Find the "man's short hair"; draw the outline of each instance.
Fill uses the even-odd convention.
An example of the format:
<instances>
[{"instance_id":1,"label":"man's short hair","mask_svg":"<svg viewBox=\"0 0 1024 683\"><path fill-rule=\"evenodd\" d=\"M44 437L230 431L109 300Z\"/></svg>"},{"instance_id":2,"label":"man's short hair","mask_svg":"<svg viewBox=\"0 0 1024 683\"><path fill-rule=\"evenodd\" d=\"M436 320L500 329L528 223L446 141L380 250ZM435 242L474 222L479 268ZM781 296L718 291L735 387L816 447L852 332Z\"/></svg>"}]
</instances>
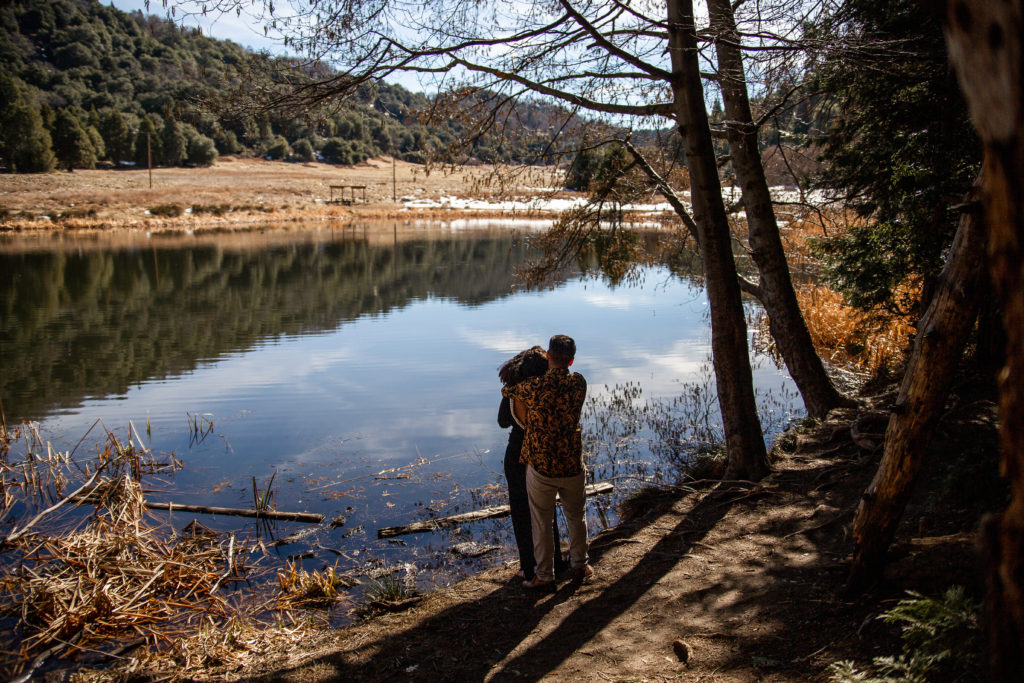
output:
<instances>
[{"instance_id":1,"label":"man's short hair","mask_svg":"<svg viewBox=\"0 0 1024 683\"><path fill-rule=\"evenodd\" d=\"M574 359L576 352L576 345L574 340L570 336L558 334L550 338L548 351L549 355L554 357L556 361L561 363L566 364Z\"/></svg>"}]
</instances>

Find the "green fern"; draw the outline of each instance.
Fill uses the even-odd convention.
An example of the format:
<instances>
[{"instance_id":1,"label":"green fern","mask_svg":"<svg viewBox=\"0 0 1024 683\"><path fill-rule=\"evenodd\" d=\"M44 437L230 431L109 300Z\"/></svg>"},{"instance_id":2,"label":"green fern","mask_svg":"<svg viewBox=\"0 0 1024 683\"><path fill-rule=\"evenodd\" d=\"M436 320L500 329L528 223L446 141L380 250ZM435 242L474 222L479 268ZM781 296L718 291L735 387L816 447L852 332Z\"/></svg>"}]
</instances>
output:
<instances>
[{"instance_id":1,"label":"green fern","mask_svg":"<svg viewBox=\"0 0 1024 683\"><path fill-rule=\"evenodd\" d=\"M839 661L829 668L830 680L834 683L924 683L935 680L980 680L979 636L980 632L978 621L979 605L970 599L963 587L955 586L950 588L940 598L931 598L912 591L908 592L909 598L902 600L894 607L881 615L880 620L901 627L902 652L899 656L876 657L868 670L861 670L851 661Z\"/></svg>"}]
</instances>

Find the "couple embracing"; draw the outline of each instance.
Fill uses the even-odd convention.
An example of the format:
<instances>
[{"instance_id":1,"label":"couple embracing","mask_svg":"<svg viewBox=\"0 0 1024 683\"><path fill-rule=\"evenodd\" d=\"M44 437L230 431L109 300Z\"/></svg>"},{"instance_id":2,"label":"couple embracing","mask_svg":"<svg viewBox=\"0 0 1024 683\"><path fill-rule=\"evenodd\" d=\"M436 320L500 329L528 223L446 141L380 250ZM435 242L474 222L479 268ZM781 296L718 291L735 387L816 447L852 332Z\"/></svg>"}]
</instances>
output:
<instances>
[{"instance_id":1,"label":"couple embracing","mask_svg":"<svg viewBox=\"0 0 1024 683\"><path fill-rule=\"evenodd\" d=\"M551 336L547 351L538 346L519 353L500 367L499 378L503 384L498 420L500 427L511 428L504 464L508 484L512 522L520 557L520 576L526 589L552 589L555 585L556 570L561 568L562 559L555 514L556 495L560 498L569 533L571 566L576 580L584 581L594 573L588 562L588 546L585 513L585 470L583 465L580 421L587 385L582 375L570 371L576 352L575 340L565 335Z\"/></svg>"}]
</instances>

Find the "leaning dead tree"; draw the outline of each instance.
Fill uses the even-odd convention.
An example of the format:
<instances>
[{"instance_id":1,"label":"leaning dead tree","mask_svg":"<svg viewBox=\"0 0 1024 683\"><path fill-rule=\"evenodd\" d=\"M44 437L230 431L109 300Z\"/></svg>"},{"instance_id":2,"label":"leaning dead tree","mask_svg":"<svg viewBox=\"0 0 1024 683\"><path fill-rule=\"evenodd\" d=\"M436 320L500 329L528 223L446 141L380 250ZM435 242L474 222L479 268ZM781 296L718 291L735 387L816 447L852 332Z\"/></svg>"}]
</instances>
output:
<instances>
[{"instance_id":1,"label":"leaning dead tree","mask_svg":"<svg viewBox=\"0 0 1024 683\"><path fill-rule=\"evenodd\" d=\"M965 204L969 209L961 218L948 261L940 275L936 291L918 325L914 344L886 432L883 456L875 475L860 501L853 524L855 547L849 582L850 589L859 590L879 574L910 495L914 481L921 468L950 391L956 369L976 320L984 281L986 233L980 207L973 192Z\"/></svg>"},{"instance_id":2,"label":"leaning dead tree","mask_svg":"<svg viewBox=\"0 0 1024 683\"><path fill-rule=\"evenodd\" d=\"M1006 364L999 376L999 397L1001 468L1010 485L1010 503L1003 513L989 520L984 532L988 567L987 623L992 661L991 680L1018 681L1024 668L1024 0L950 0L945 3L947 40L951 59L968 102L971 118L985 146L983 198L988 234L989 271L1004 313L1006 332Z\"/></svg>"}]
</instances>

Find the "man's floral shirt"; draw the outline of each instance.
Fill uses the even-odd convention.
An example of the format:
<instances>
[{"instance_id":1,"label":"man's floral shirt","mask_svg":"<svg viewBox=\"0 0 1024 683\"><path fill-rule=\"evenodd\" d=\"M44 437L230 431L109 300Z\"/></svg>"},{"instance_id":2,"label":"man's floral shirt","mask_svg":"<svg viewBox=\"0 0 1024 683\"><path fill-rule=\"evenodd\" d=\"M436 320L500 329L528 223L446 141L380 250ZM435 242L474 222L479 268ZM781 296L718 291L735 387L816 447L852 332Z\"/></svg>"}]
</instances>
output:
<instances>
[{"instance_id":1,"label":"man's floral shirt","mask_svg":"<svg viewBox=\"0 0 1024 683\"><path fill-rule=\"evenodd\" d=\"M550 477L567 477L577 475L583 471L580 417L587 389L586 379L578 373L571 373L565 368L551 368L545 375L526 380L516 385L502 388L502 394L526 405L526 431L521 458L522 462L533 466L540 474Z\"/></svg>"}]
</instances>

